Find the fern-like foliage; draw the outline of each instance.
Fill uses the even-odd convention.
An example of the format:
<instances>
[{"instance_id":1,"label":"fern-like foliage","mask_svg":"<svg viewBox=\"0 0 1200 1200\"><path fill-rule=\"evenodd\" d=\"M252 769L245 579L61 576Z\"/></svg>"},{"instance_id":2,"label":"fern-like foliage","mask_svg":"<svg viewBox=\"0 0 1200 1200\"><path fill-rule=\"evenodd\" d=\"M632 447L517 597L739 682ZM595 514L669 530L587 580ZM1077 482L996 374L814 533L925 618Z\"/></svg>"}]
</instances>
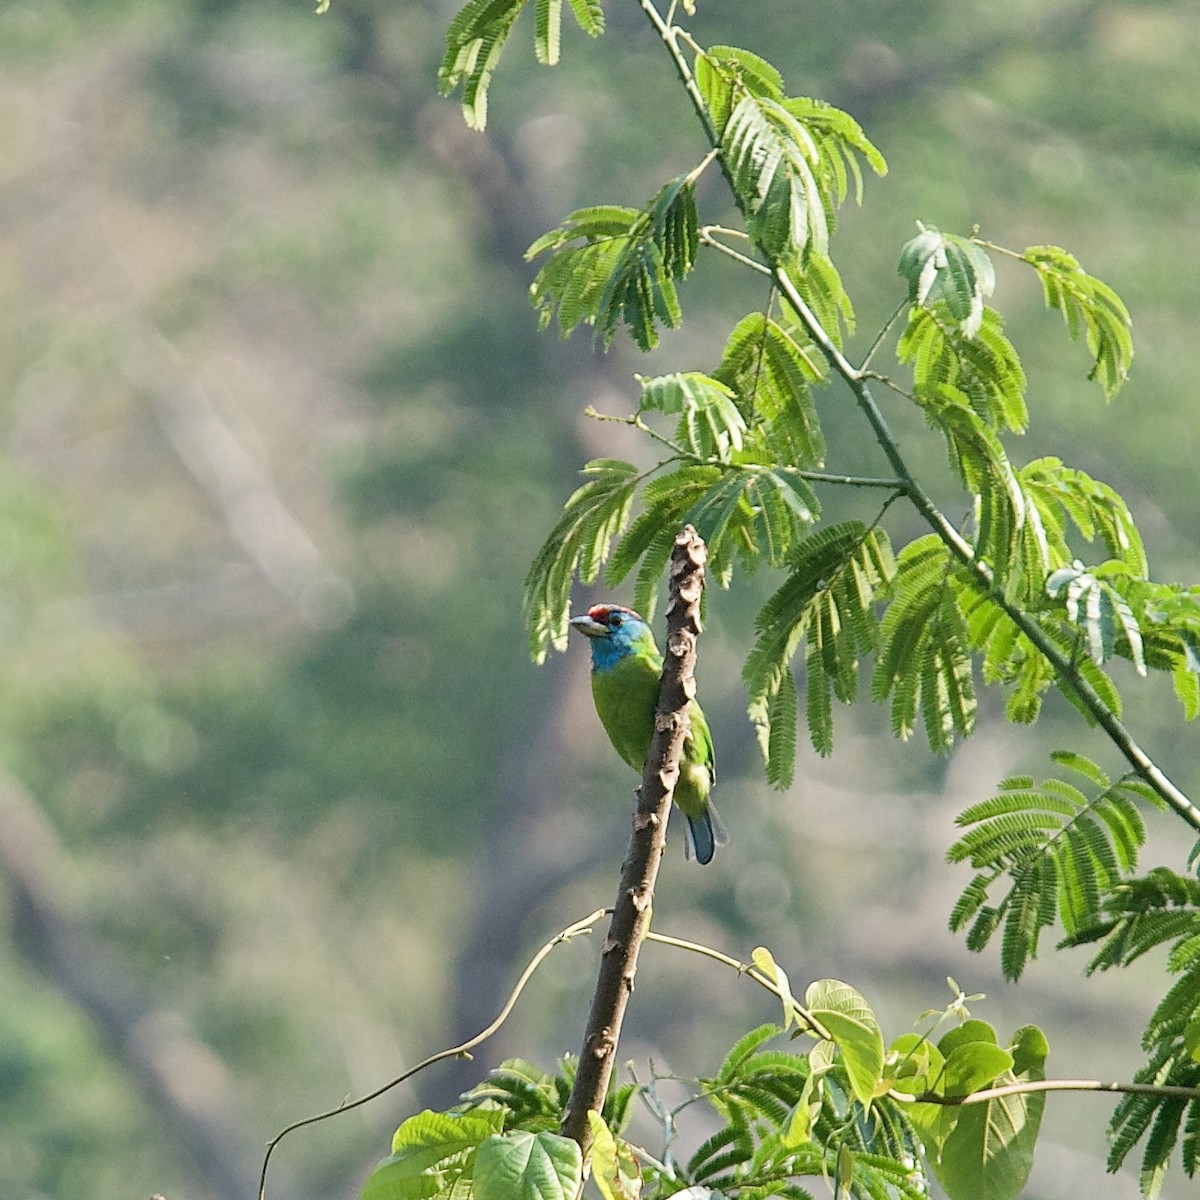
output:
<instances>
[{"instance_id":1,"label":"fern-like foliage","mask_svg":"<svg viewBox=\"0 0 1200 1200\"><path fill-rule=\"evenodd\" d=\"M1188 720L1194 720L1200 713L1200 587L1187 588L1143 580L1131 581L1125 594L1139 615L1146 662L1150 668L1171 673L1176 695Z\"/></svg>"},{"instance_id":2,"label":"fern-like foliage","mask_svg":"<svg viewBox=\"0 0 1200 1200\"><path fill-rule=\"evenodd\" d=\"M985 300L995 289L995 270L988 255L973 241L918 222L919 233L902 248L897 271L908 282L910 302L915 309L930 309L942 305L965 339L973 339L982 327Z\"/></svg>"},{"instance_id":3,"label":"fern-like foliage","mask_svg":"<svg viewBox=\"0 0 1200 1200\"><path fill-rule=\"evenodd\" d=\"M1049 596L1062 602L1067 622L1079 630L1091 659L1101 665L1119 651L1132 662L1140 675L1147 675L1140 624L1129 603L1118 589L1118 582L1127 579L1121 563L1108 563L1089 571L1078 560L1070 566L1059 568L1048 577L1046 585Z\"/></svg>"},{"instance_id":4,"label":"fern-like foliage","mask_svg":"<svg viewBox=\"0 0 1200 1200\"><path fill-rule=\"evenodd\" d=\"M879 176L887 172L884 158L850 115L818 100L785 95L783 79L771 64L748 51L728 46L714 46L696 56L695 75L736 201L745 216L751 241L773 267L784 267L831 337L840 341L841 327L853 328L853 310L838 273L828 255L829 238L836 225L838 207L852 190L861 199L863 161Z\"/></svg>"},{"instance_id":5,"label":"fern-like foliage","mask_svg":"<svg viewBox=\"0 0 1200 1200\"><path fill-rule=\"evenodd\" d=\"M793 326L755 311L742 319L732 332L714 377L732 390L748 423L753 424L758 443L755 449L760 461L772 461L798 468L820 468L824 463L825 445L810 387L823 378L807 339Z\"/></svg>"},{"instance_id":6,"label":"fern-like foliage","mask_svg":"<svg viewBox=\"0 0 1200 1200\"><path fill-rule=\"evenodd\" d=\"M703 1093L724 1124L693 1153L683 1173L691 1185L745 1197L786 1196L811 1200L811 1194L796 1181L808 1177L839 1176L844 1194L879 1200L916 1200L929 1194L919 1140L899 1105L885 1099L876 1103L869 1120L853 1095L842 1065L826 1043L803 1055L762 1047L782 1030L769 1024L748 1033L733 1046L715 1077L701 1081Z\"/></svg>"},{"instance_id":7,"label":"fern-like foliage","mask_svg":"<svg viewBox=\"0 0 1200 1200\"><path fill-rule=\"evenodd\" d=\"M1023 490L1036 506L1052 547L1054 567L1065 565L1074 558L1071 541L1072 531L1090 544L1098 540L1110 558L1123 564L1127 572L1134 577L1145 578L1148 568L1144 545L1127 503L1111 486L1095 479L1080 469L1067 466L1057 457L1047 456L1033 460L1019 471L1019 478Z\"/></svg>"},{"instance_id":8,"label":"fern-like foliage","mask_svg":"<svg viewBox=\"0 0 1200 1200\"><path fill-rule=\"evenodd\" d=\"M738 462L721 462L715 452L730 451L741 434L741 417L727 389L707 376L669 376L643 382L647 407L680 412L680 423L693 450L712 453L697 455L652 479L655 469L639 475L631 464L615 459L593 460L583 470L587 480L568 500L561 516L532 563L526 578L525 600L530 629L530 648L535 661L542 661L549 648L566 649L571 586L576 577L585 584L595 583L606 563L605 581L615 587L637 566L633 603L648 620L655 612L659 588L678 529L692 523L708 543L710 577L724 586L730 582L735 559L751 569L761 559L774 566L783 565L821 511L817 497L801 472L792 467L756 462L742 454ZM629 523L638 489L642 485L642 512Z\"/></svg>"},{"instance_id":9,"label":"fern-like foliage","mask_svg":"<svg viewBox=\"0 0 1200 1200\"><path fill-rule=\"evenodd\" d=\"M486 126L490 82L515 23L530 0L469 0L450 23L446 33L446 49L438 74L438 86L442 95L449 95L461 85L463 117L471 128L481 130ZM535 53L538 61L547 66L558 62L561 34L562 0L535 0ZM591 37L600 36L605 26L603 9L598 0L570 0L570 8L579 27Z\"/></svg>"},{"instance_id":10,"label":"fern-like foliage","mask_svg":"<svg viewBox=\"0 0 1200 1200\"><path fill-rule=\"evenodd\" d=\"M906 545L897 560L897 568L888 591L889 602L880 627L880 646L872 681L872 697L881 702L890 700L892 729L898 738L907 739L914 731L920 714L930 745L935 751L948 751L957 735L967 735L973 730L976 704L967 630L950 583L953 562L944 544L933 534Z\"/></svg>"},{"instance_id":11,"label":"fern-like foliage","mask_svg":"<svg viewBox=\"0 0 1200 1200\"><path fill-rule=\"evenodd\" d=\"M1129 328L1131 323L1129 312L1115 292L1104 283L1083 271L1077 259L1067 251L1055 246L1031 246L1024 251L1023 259L1035 269L1042 283L1046 305L1061 312L1071 337L1077 340L1082 332L1094 362L1088 377L1099 382L1107 398L1111 399L1127 377L1134 350Z\"/></svg>"},{"instance_id":12,"label":"fern-like foliage","mask_svg":"<svg viewBox=\"0 0 1200 1200\"><path fill-rule=\"evenodd\" d=\"M699 372L685 372L652 378L638 377L641 387L640 412L656 411L680 415L676 437L698 460L714 459L722 463L730 463L734 454L742 449L747 426L732 389L717 379Z\"/></svg>"},{"instance_id":13,"label":"fern-like foliage","mask_svg":"<svg viewBox=\"0 0 1200 1200\"><path fill-rule=\"evenodd\" d=\"M497 1108L504 1112L504 1128L531 1130L557 1130L570 1097L575 1077L575 1062L571 1059L560 1060L557 1072L551 1073L522 1058L506 1059L490 1072L485 1080L463 1095L461 1111ZM626 1083L611 1087L604 1103L602 1115L607 1125L615 1132L623 1130L628 1124L639 1089L636 1084Z\"/></svg>"},{"instance_id":14,"label":"fern-like foliage","mask_svg":"<svg viewBox=\"0 0 1200 1200\"><path fill-rule=\"evenodd\" d=\"M949 298L936 301L926 298L910 310L908 324L897 345L898 360L912 365L914 391L919 401L936 394L939 387L950 387L966 396L971 408L990 430L1007 429L1023 433L1029 421L1025 402L1026 378L1015 350L1003 332L1003 320L995 310L981 305L972 331L965 331Z\"/></svg>"},{"instance_id":15,"label":"fern-like foliage","mask_svg":"<svg viewBox=\"0 0 1200 1200\"><path fill-rule=\"evenodd\" d=\"M682 318L675 283L692 271L698 249L698 230L693 178L683 174L665 185L642 211L620 206L598 206L575 211L560 226L536 240L525 253L530 260L548 251L553 253L531 284L531 299L538 311L542 329L556 316L564 337L581 324L590 324L606 349L623 323L643 351L658 345L658 327L677 328Z\"/></svg>"},{"instance_id":16,"label":"fern-like foliage","mask_svg":"<svg viewBox=\"0 0 1200 1200\"><path fill-rule=\"evenodd\" d=\"M1111 891L1093 921L1066 940L1072 945L1089 944L1097 947L1088 971L1104 970L1127 965L1156 948L1169 945L1166 968L1177 977L1150 1018L1142 1040L1149 1059L1135 1075L1135 1082L1200 1088L1200 881L1159 866L1142 877L1125 880ZM1131 1094L1120 1100L1110 1124L1109 1169L1116 1170L1142 1139L1141 1187L1145 1196L1156 1196L1174 1149L1178 1144L1185 1173L1193 1177L1200 1166L1200 1099L1152 1094Z\"/></svg>"},{"instance_id":17,"label":"fern-like foliage","mask_svg":"<svg viewBox=\"0 0 1200 1200\"><path fill-rule=\"evenodd\" d=\"M1037 951L1042 931L1059 920L1069 940L1095 928L1104 902L1136 867L1138 853L1146 839L1139 801L1161 804L1153 790L1138 778L1126 776L1113 782L1095 763L1073 752L1056 752L1054 760L1083 780L1091 795L1069 781L1053 777L1036 784L1030 775L1006 778L997 795L964 811L956 822L967 831L947 851L948 862L969 862L975 872L951 912L950 927L957 932L967 929L967 946L980 951L1001 931L1001 966L1007 978L1018 979ZM1000 897L991 895L998 884L1007 888Z\"/></svg>"},{"instance_id":18,"label":"fern-like foliage","mask_svg":"<svg viewBox=\"0 0 1200 1200\"><path fill-rule=\"evenodd\" d=\"M789 577L764 606L756 621L757 639L743 670L750 699L749 714L757 729L770 781L783 788L793 779L798 699L790 662L802 646L806 647L805 659L808 727L814 746L824 754L832 748L831 696L850 703L856 695L859 658L877 645L876 599L896 571L889 542L883 531L850 521L824 528L799 544L789 561Z\"/></svg>"},{"instance_id":19,"label":"fern-like foliage","mask_svg":"<svg viewBox=\"0 0 1200 1200\"><path fill-rule=\"evenodd\" d=\"M826 204L815 169L820 157L816 141L798 118L791 113L782 100L745 91L735 103L722 135L722 150L735 192L744 202L752 240L769 260L789 260L810 248L821 256L827 255L829 233Z\"/></svg>"},{"instance_id":20,"label":"fern-like foliage","mask_svg":"<svg viewBox=\"0 0 1200 1200\"><path fill-rule=\"evenodd\" d=\"M568 498L562 515L531 564L526 580L526 610L530 619L530 648L535 661L542 662L550 645L559 650L566 648L571 585L576 574L585 582L593 582L608 555L610 542L626 528L639 481L635 467L615 458L589 461L582 472L588 480Z\"/></svg>"}]
</instances>

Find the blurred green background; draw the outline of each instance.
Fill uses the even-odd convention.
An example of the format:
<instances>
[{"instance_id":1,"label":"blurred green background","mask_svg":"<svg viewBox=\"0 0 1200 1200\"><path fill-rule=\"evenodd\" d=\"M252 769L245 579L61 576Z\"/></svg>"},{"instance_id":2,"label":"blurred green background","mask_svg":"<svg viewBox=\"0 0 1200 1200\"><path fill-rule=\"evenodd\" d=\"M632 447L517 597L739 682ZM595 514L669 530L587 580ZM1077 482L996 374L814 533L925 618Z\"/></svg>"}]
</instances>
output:
<instances>
[{"instance_id":1,"label":"blurred green background","mask_svg":"<svg viewBox=\"0 0 1200 1200\"><path fill-rule=\"evenodd\" d=\"M610 751L592 712L582 649L537 669L529 663L520 606L523 573L587 456L646 454L626 429L585 420L583 407L629 412L635 372L712 367L732 322L764 300L759 283L705 262L684 291L685 323L648 362L623 344L606 357L535 331L523 247L577 204L640 203L703 152L697 126L635 4L610 0L604 39L567 36L559 69L535 68L527 15L495 81L488 135L471 134L433 84L451 2L340 0L320 19L303 0L6 0L0 8L0 991L0 1194L13 1200L226 1200L253 1195L262 1146L283 1124L365 1091L489 1021L528 954L561 926L612 899L634 780ZM893 264L916 219L1012 245L1062 244L1131 307L1139 355L1127 388L1108 408L1032 279L1001 266L997 300L1029 371L1033 428L1013 457L1055 452L1122 489L1142 526L1160 579L1197 579L1200 302L1200 12L1192 1L700 1L695 36L757 49L783 69L790 89L848 107L893 166L843 222L835 253L859 309L861 349L903 294ZM1044 957L1015 989L944 930L963 872L941 866L955 813L1014 770L1047 771L1047 750L1068 744L1117 767L1108 748L1054 703L1036 731L1005 728L998 696L985 698L979 735L945 762L890 739L886 713L868 707L841 715L833 759L807 757L786 796L765 787L738 677L756 606L777 581L758 576L712 598L699 675L721 762L720 806L734 840L707 871L686 867L673 845L656 903L656 926L742 955L766 942L798 983L830 974L853 982L877 1005L891 1038L948 997L944 975L990 996L975 1012L1008 1033L1029 1020L1046 1026L1054 1075L1129 1076L1162 966L1083 982L1084 953ZM291 1136L278 1151L271 1194L301 1200L349 1199L406 1112L449 1102L505 1054L551 1063L580 1039L598 938L556 951L499 1037L470 1063L441 1066L366 1108ZM622 1054L690 1075L712 1070L736 1033L775 1016L764 995L706 965L648 947ZM1105 1100L1054 1098L1029 1196L1134 1197L1136 1179L1103 1175ZM1163 684L1122 676L1134 729L1182 786L1200 792L1195 742ZM822 398L832 469L850 468L867 436L843 393ZM1156 818L1150 856L1179 868L1189 847L1182 829ZM889 420L943 478L919 418L889 399ZM709 220L729 215L715 182L706 197Z\"/></svg>"}]
</instances>

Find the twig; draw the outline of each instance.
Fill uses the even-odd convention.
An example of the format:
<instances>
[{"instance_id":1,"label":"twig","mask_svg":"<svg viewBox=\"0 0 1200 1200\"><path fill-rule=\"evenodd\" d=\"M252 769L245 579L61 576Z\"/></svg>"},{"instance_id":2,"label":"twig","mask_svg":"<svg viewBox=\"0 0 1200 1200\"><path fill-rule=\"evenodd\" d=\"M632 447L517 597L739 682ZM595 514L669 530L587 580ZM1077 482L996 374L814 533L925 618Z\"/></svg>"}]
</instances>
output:
<instances>
[{"instance_id":1,"label":"twig","mask_svg":"<svg viewBox=\"0 0 1200 1200\"><path fill-rule=\"evenodd\" d=\"M648 930L645 936L647 940L696 953L728 966L757 983L782 1001L786 998L784 991L756 967L742 962L715 949L702 944ZM832 1036L812 1013L797 1002L794 997L788 997L797 1014L809 1025L813 1034L823 1040L832 1041Z\"/></svg>"},{"instance_id":2,"label":"twig","mask_svg":"<svg viewBox=\"0 0 1200 1200\"><path fill-rule=\"evenodd\" d=\"M258 1200L265 1200L267 1174L272 1154L283 1138L293 1131L336 1116L367 1104L433 1064L454 1057L469 1056L469 1051L488 1039L504 1024L532 975L553 949L574 937L591 932L591 926L609 910L599 909L563 929L541 947L528 963L496 1018L480 1033L460 1044L433 1054L370 1093L320 1113L299 1120L285 1127L268 1142L261 1168Z\"/></svg>"},{"instance_id":3,"label":"twig","mask_svg":"<svg viewBox=\"0 0 1200 1200\"><path fill-rule=\"evenodd\" d=\"M667 638L653 740L645 763L629 848L608 933L602 947L600 966L572 1092L562 1120L561 1133L577 1142L586 1154L591 1141L587 1112L601 1110L614 1065L624 1014L635 979L639 949L648 929L655 883L665 844L667 824L685 739L689 730L688 707L695 693L694 674L697 638L701 628L699 610L707 551L704 542L690 525L677 536L670 566L670 597L667 610Z\"/></svg>"},{"instance_id":4,"label":"twig","mask_svg":"<svg viewBox=\"0 0 1200 1200\"><path fill-rule=\"evenodd\" d=\"M892 326L910 302L906 298L897 306L879 331L859 366L860 374L866 372L872 359L882 344Z\"/></svg>"}]
</instances>

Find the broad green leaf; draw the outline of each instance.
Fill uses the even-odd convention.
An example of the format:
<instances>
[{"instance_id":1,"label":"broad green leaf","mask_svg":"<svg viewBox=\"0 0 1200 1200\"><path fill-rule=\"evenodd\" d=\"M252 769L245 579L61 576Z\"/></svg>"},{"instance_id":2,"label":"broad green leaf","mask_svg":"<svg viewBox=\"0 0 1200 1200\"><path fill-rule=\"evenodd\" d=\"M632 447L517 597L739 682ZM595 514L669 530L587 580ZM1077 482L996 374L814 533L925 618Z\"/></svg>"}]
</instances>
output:
<instances>
[{"instance_id":1,"label":"broad green leaf","mask_svg":"<svg viewBox=\"0 0 1200 1200\"><path fill-rule=\"evenodd\" d=\"M898 1092L915 1095L934 1090L943 1075L945 1060L939 1048L926 1037L910 1032L897 1037L888 1051L884 1077L891 1080L891 1086ZM936 1106L927 1104L914 1106L914 1111L919 1109L923 1117L930 1118L940 1111Z\"/></svg>"},{"instance_id":2,"label":"broad green leaf","mask_svg":"<svg viewBox=\"0 0 1200 1200\"><path fill-rule=\"evenodd\" d=\"M404 1121L394 1134L391 1152L422 1169L447 1157L475 1147L503 1126L502 1114L483 1111L461 1115L455 1115L427 1110Z\"/></svg>"},{"instance_id":3,"label":"broad green leaf","mask_svg":"<svg viewBox=\"0 0 1200 1200\"><path fill-rule=\"evenodd\" d=\"M942 1089L947 1096L964 1096L990 1085L998 1076L1012 1067L1013 1062L1012 1055L1000 1046L983 1042L976 1042L957 1046L946 1055L945 1074Z\"/></svg>"},{"instance_id":4,"label":"broad green leaf","mask_svg":"<svg viewBox=\"0 0 1200 1200\"><path fill-rule=\"evenodd\" d=\"M406 1120L394 1134L391 1155L381 1161L364 1182L359 1200L424 1200L443 1189L450 1178L463 1171L468 1155L503 1126L503 1113L481 1111L460 1116L426 1110Z\"/></svg>"},{"instance_id":5,"label":"broad green leaf","mask_svg":"<svg viewBox=\"0 0 1200 1200\"><path fill-rule=\"evenodd\" d=\"M516 1131L508 1134L489 1137L479 1146L474 1167L474 1200L575 1200L583 1181L581 1150L577 1142L553 1133Z\"/></svg>"},{"instance_id":6,"label":"broad green leaf","mask_svg":"<svg viewBox=\"0 0 1200 1200\"><path fill-rule=\"evenodd\" d=\"M865 1106L870 1104L876 1093L882 1072L884 1048L878 1020L863 996L849 985L836 980L828 979L815 982L806 990L805 1006L830 1034L841 1052L852 1092L857 1100Z\"/></svg>"},{"instance_id":7,"label":"broad green leaf","mask_svg":"<svg viewBox=\"0 0 1200 1200\"><path fill-rule=\"evenodd\" d=\"M935 1173L951 1200L1013 1200L1021 1193L1029 1174L1045 1101L1044 1092L1001 1096L979 1103L962 1106L957 1119L932 1158ZM1047 1047L1043 1033L1031 1025L1017 1032L1009 1046L1015 1066L997 1079L997 1083L1042 1081Z\"/></svg>"}]
</instances>

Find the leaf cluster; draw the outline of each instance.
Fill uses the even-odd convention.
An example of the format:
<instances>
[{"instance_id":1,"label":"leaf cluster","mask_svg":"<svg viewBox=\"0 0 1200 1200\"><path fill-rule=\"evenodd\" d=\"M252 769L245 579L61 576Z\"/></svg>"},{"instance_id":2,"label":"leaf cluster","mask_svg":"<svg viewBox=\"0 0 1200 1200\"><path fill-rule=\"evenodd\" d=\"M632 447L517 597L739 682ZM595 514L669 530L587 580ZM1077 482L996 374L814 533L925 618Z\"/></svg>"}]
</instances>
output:
<instances>
[{"instance_id":1,"label":"leaf cluster","mask_svg":"<svg viewBox=\"0 0 1200 1200\"><path fill-rule=\"evenodd\" d=\"M1113 781L1096 763L1074 752L1059 751L1052 757L1092 792L1056 776L1037 783L1028 775L1005 778L997 795L965 810L956 821L965 832L946 852L949 863L969 862L974 872L951 912L950 925L955 932L967 930L967 945L974 950L983 949L997 932L1001 933L1001 964L1007 978L1017 980L1037 952L1041 931L1058 921L1070 941L1093 927L1103 903L1135 868L1147 834L1139 803L1162 804L1146 782L1128 775ZM1002 896L992 895L998 884L1005 889Z\"/></svg>"},{"instance_id":2,"label":"leaf cluster","mask_svg":"<svg viewBox=\"0 0 1200 1200\"><path fill-rule=\"evenodd\" d=\"M1139 878L1129 878L1110 891L1090 922L1067 940L1072 944L1097 946L1088 972L1125 966L1158 947L1168 946L1166 966L1175 979L1151 1016L1141 1042L1149 1058L1136 1074L1134 1082L1200 1089L1200 880L1158 866ZM1178 1144L1184 1173L1194 1177L1200 1167L1200 1099L1150 1093L1124 1096L1110 1121L1109 1168L1115 1171L1138 1143L1144 1139L1140 1174L1143 1194L1153 1197L1160 1189L1172 1154Z\"/></svg>"},{"instance_id":3,"label":"leaf cluster","mask_svg":"<svg viewBox=\"0 0 1200 1200\"><path fill-rule=\"evenodd\" d=\"M563 337L582 324L591 325L606 350L619 327L624 325L644 352L658 345L658 327L677 328L682 321L676 283L692 271L699 247L693 176L682 175L667 183L642 210L613 205L589 207L572 212L560 226L534 241L525 254L529 260L552 251L530 288L531 300L538 311L540 328L546 328L556 315Z\"/></svg>"},{"instance_id":4,"label":"leaf cluster","mask_svg":"<svg viewBox=\"0 0 1200 1200\"><path fill-rule=\"evenodd\" d=\"M869 1200L918 1200L928 1195L930 1166L952 1200L973 1200L983 1193L1004 1200L1017 1195L1028 1174L1041 1111L1040 1095L1018 1095L964 1105L973 1093L995 1085L1041 1079L1046 1040L1034 1027L1020 1030L1005 1049L989 1025L969 1019L956 1001L959 1023L936 1044L918 1034L905 1034L886 1049L877 1016L861 993L839 980L820 980L807 987L801 1005L792 999L786 977L765 949L754 956L785 999L785 1025L766 1024L743 1035L730 1049L714 1075L690 1082L684 1102L668 1105L658 1080L612 1088L602 1113L590 1114L591 1145L586 1166L577 1144L556 1133L571 1091L573 1066L567 1061L553 1075L521 1060L506 1061L449 1113L419 1113L398 1127L391 1152L365 1181L361 1200L573 1200L588 1171L604 1200L651 1200L697 1189L752 1200L773 1196L812 1200L809 1182L830 1179L842 1195ZM682 1163L673 1154L677 1118L695 1104L706 1106L720 1125ZM640 1097L665 1135L662 1149L633 1145L624 1135L632 1104ZM812 1044L803 1051L778 1046L789 1027Z\"/></svg>"},{"instance_id":5,"label":"leaf cluster","mask_svg":"<svg viewBox=\"0 0 1200 1200\"><path fill-rule=\"evenodd\" d=\"M445 96L462 87L462 110L465 121L471 128L482 130L487 123L488 94L492 76L515 24L530 0L470 0L449 23L446 34L446 49L438 74L439 92ZM563 0L533 0L535 11L535 53L539 64L554 65L559 61ZM605 19L600 0L569 0L570 9L578 26L592 38L604 33Z\"/></svg>"},{"instance_id":6,"label":"leaf cluster","mask_svg":"<svg viewBox=\"0 0 1200 1200\"><path fill-rule=\"evenodd\" d=\"M708 248L769 279L768 303L736 324L716 367L641 378L637 411L621 419L661 452L644 472L619 459L594 460L530 569L525 595L535 659L565 645L572 582L634 583L634 605L650 617L675 532L691 522L709 544L712 579L728 587L735 568L776 567L784 578L760 612L743 675L770 782L786 787L793 779L803 671L805 725L819 753L833 749L833 700L855 702L862 670L901 740L922 729L937 753L974 731L979 684L1002 687L1009 720L1031 723L1054 688L1109 737L1134 770L1114 780L1076 752L1054 756L1067 778L1009 777L994 797L965 811L949 858L973 869L950 919L977 951L998 937L1005 975L1020 978L1049 926L1060 925L1066 942L1100 941L1096 966L1114 966L1172 938L1170 969L1178 976L1147 1030L1145 1080L1194 1080L1200 1042L1200 940L1187 878L1133 875L1146 837L1143 808L1164 801L1193 825L1197 815L1120 725L1124 702L1111 670L1123 658L1139 676L1169 674L1185 718L1200 716L1200 590L1154 581L1131 509L1112 487L1053 456L1020 465L1009 445L1030 426L1030 382L994 302L997 254L1035 272L1046 304L1091 354L1090 376L1110 400L1128 375L1133 355L1129 315L1119 297L1062 248L1040 245L1017 251L922 224L898 255L905 292L894 317L856 367L841 350L855 313L831 253L840 205L862 191L864 165L882 175L887 164L851 117L818 101L791 96L773 64L738 46L703 47L645 7L696 110L708 144L696 167L665 184L646 205L581 208L529 249L544 260L530 292L543 326L555 320L564 335L585 324L606 349L622 327L644 351L682 321L680 285ZM724 1126L689 1167L694 1183L753 1195L802 1194L796 1181L812 1168L858 1194L905 1194L906 1181L862 1171L880 1145L862 1139L891 1120L892 1084L864 1093L834 1007L826 1037L806 1056L779 1055L749 1036L708 1087ZM951 1195L1015 1195L1036 1135L1039 1101L954 1107L988 1079L1037 1080L1046 1051L1038 1031L1022 1031L1004 1048L982 1023L969 1022L936 1044L918 1037L895 1050L894 1071L922 1095L895 1115L894 1163L916 1134L931 1150L931 1166ZM1114 1163L1144 1138L1143 1190L1153 1196L1176 1143L1190 1172L1199 1155L1200 1111L1184 1097L1132 1096L1116 1110ZM443 85L463 84L469 120L521 0L472 0L451 32ZM917 408L943 448L962 498L959 513L945 513L910 470L874 395L880 387ZM837 378L848 390L893 471L891 479L828 471L818 391ZM695 182L713 163L725 177L743 229L702 225ZM860 517L822 527L820 495L827 486L883 498ZM907 502L928 530L894 551L884 521L896 503ZM538 3L538 56L553 61L558 4ZM981 1176L962 1165L999 1130L1002 1152ZM877 367L890 345L898 373Z\"/></svg>"}]
</instances>

